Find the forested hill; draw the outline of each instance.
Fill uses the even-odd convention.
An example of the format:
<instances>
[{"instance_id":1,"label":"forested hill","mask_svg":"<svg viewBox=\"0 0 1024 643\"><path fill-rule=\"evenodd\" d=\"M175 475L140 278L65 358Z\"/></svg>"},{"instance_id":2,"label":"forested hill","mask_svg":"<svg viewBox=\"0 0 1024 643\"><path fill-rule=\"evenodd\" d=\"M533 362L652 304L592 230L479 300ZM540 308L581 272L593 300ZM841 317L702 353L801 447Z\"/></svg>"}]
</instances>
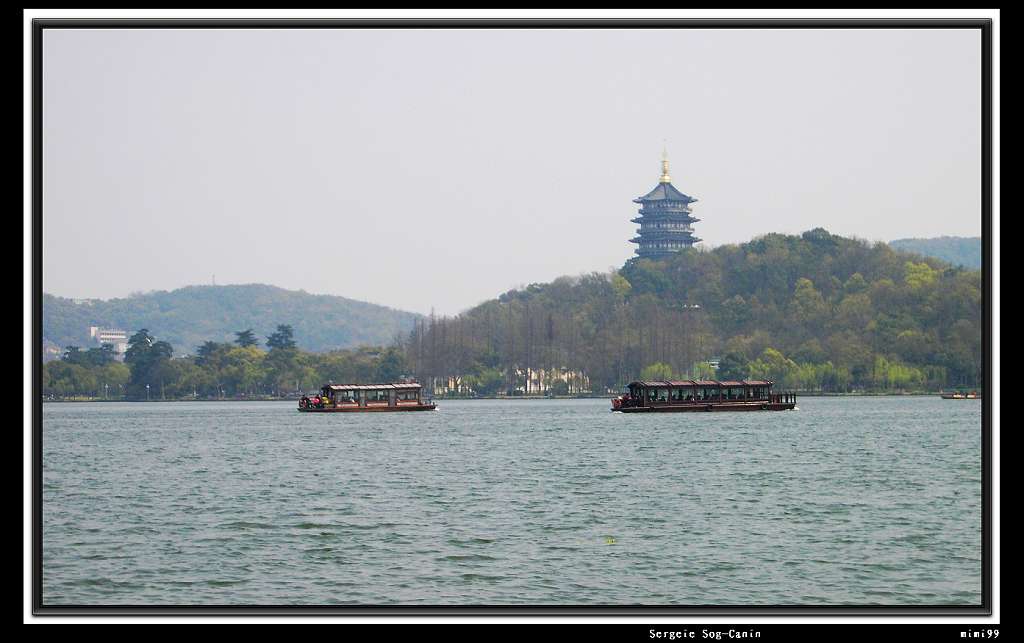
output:
<instances>
[{"instance_id":1,"label":"forested hill","mask_svg":"<svg viewBox=\"0 0 1024 643\"><path fill-rule=\"evenodd\" d=\"M770 234L743 244L681 252L665 261L632 260L617 272L560 279L515 290L453 318L425 320L418 325L406 346L407 358L421 378L463 377L476 389L516 390L525 369L572 372L570 387L615 388L632 379L713 376L722 379L766 377L798 390L935 390L946 386L979 386L982 368L982 274L933 259L896 250L886 244L839 237L817 228L798 236ZM717 372L707 362L716 356L721 362Z\"/></svg>"},{"instance_id":2,"label":"forested hill","mask_svg":"<svg viewBox=\"0 0 1024 643\"><path fill-rule=\"evenodd\" d=\"M892 240L889 245L896 249L936 258L941 259L951 264L973 269L980 269L982 260L982 246L980 237L956 237L945 236L934 238L912 238Z\"/></svg>"},{"instance_id":3,"label":"forested hill","mask_svg":"<svg viewBox=\"0 0 1024 643\"><path fill-rule=\"evenodd\" d=\"M317 295L260 284L245 285L191 286L171 291L159 291L125 298L77 303L69 299L43 294L43 337L62 348L69 345L89 346L89 325L120 328L131 332L145 327L157 338L171 343L176 354L189 354L206 341L228 342L234 340L236 331L252 328L261 343L281 324L292 325L297 346L310 352L366 345L387 345L397 336L408 333L419 315L337 296Z\"/></svg>"}]
</instances>

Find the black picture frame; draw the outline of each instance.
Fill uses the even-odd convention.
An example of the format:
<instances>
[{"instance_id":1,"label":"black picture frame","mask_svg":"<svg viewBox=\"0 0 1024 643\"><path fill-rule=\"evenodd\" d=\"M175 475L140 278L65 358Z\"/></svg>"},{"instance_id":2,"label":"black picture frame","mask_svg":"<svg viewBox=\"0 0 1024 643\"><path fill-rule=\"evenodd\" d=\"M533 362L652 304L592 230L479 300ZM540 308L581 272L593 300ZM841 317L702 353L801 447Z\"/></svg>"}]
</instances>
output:
<instances>
[{"instance_id":1,"label":"black picture frame","mask_svg":"<svg viewBox=\"0 0 1024 643\"><path fill-rule=\"evenodd\" d=\"M416 29L753 29L934 29L979 30L981 34L981 81L982 121L981 180L983 319L983 369L986 383L993 382L992 336L993 154L993 23L991 19L510 19L80 19L48 19L33 19L31 29L32 77L31 146L32 281L32 348L42 346L42 239L43 205L42 113L43 39L47 30L80 29ZM431 606L200 606L129 606L113 605L51 606L43 603L42 566L42 429L41 365L36 357L32 362L31 460L32 464L32 614L40 616L81 615L152 616L156 615L203 616L245 615L440 616L737 616L779 617L784 616L991 616L993 605L993 472L993 396L986 394L982 401L982 602L976 606L707 606Z\"/></svg>"}]
</instances>

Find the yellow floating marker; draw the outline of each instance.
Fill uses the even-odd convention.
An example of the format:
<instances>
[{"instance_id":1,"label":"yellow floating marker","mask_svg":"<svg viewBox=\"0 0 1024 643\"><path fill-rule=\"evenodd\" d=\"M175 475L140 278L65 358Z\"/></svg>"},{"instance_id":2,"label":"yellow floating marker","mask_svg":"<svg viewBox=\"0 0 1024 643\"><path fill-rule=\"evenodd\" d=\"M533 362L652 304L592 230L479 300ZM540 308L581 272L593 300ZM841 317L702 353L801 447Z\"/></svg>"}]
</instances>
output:
<instances>
[{"instance_id":1,"label":"yellow floating marker","mask_svg":"<svg viewBox=\"0 0 1024 643\"><path fill-rule=\"evenodd\" d=\"M615 538L611 536L607 536L605 539L606 544L616 544L616 540Z\"/></svg>"}]
</instances>

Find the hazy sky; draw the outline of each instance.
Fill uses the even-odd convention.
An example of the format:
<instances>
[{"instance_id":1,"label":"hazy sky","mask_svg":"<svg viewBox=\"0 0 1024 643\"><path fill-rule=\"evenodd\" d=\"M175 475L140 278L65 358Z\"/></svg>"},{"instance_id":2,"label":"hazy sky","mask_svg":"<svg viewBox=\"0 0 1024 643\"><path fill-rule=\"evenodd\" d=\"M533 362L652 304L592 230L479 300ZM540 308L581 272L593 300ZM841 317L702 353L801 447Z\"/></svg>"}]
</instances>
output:
<instances>
[{"instance_id":1,"label":"hazy sky","mask_svg":"<svg viewBox=\"0 0 1024 643\"><path fill-rule=\"evenodd\" d=\"M46 29L44 37L44 131L43 290L62 296L107 298L192 284L258 282L369 301L409 310L453 314L520 284L617 267L632 255L637 197L657 185L663 141L667 141L674 185L694 198L695 231L708 247L744 241L767 232L797 233L817 227L877 241L916 236L980 236L981 33L967 30L68 30Z\"/></svg>"}]
</instances>

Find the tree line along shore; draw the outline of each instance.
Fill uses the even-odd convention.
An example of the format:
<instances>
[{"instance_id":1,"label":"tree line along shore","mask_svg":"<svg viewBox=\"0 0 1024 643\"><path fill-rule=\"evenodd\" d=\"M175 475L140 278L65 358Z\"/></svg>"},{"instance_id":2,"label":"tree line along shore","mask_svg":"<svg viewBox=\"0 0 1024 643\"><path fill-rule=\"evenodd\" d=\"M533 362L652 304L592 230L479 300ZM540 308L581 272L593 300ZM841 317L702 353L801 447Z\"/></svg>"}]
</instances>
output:
<instances>
[{"instance_id":1,"label":"tree line along shore","mask_svg":"<svg viewBox=\"0 0 1024 643\"><path fill-rule=\"evenodd\" d=\"M982 390L982 273L862 240L840 237L818 228L799 235L768 234L743 244L685 250L664 261L630 260L620 270L558 279L513 290L458 315L418 319L410 333L397 335L390 345L315 352L297 349L293 327L282 323L266 338L257 338L251 328L237 331L233 342L206 341L187 356L174 357L174 348L144 328L134 333L122 363L108 347L66 348L61 359L43 364L41 390L45 399L283 399L328 383L381 382L414 377L437 397L602 396L635 379L771 379L782 389L814 394L903 394L955 389Z\"/></svg>"}]
</instances>

